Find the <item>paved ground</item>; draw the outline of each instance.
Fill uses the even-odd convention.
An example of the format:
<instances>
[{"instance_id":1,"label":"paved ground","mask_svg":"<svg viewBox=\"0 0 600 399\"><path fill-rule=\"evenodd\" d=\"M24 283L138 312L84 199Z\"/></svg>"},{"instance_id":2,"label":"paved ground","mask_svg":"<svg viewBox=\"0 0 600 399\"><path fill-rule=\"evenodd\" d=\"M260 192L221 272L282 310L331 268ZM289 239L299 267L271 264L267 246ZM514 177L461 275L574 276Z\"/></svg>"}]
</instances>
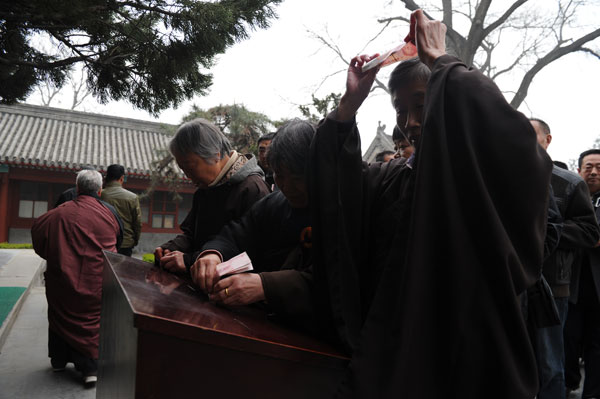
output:
<instances>
[{"instance_id":1,"label":"paved ground","mask_svg":"<svg viewBox=\"0 0 600 399\"><path fill-rule=\"evenodd\" d=\"M30 292L9 334L0 357L0 399L26 398L31 399L51 399L55 398L68 399L91 399L96 397L96 389L85 389L82 384L80 374L74 370L73 365L69 364L66 371L58 373L52 371L47 353L47 306L44 287L34 287Z\"/></svg>"}]
</instances>

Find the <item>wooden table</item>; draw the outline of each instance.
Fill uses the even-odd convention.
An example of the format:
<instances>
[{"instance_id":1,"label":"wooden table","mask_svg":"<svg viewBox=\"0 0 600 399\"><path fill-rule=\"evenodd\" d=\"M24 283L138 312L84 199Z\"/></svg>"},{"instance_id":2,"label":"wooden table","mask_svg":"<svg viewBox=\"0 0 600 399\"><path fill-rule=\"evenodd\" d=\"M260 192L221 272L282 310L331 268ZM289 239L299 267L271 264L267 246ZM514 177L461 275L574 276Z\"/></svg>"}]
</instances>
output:
<instances>
[{"instance_id":1,"label":"wooden table","mask_svg":"<svg viewBox=\"0 0 600 399\"><path fill-rule=\"evenodd\" d=\"M304 398L314 399L331 397L344 375L348 359L329 346L309 336L277 324L269 319L263 310L251 307L223 308L208 302L208 298L183 278L164 271L148 263L110 252L104 252L105 260L100 340L100 350L97 398L241 398Z\"/></svg>"}]
</instances>

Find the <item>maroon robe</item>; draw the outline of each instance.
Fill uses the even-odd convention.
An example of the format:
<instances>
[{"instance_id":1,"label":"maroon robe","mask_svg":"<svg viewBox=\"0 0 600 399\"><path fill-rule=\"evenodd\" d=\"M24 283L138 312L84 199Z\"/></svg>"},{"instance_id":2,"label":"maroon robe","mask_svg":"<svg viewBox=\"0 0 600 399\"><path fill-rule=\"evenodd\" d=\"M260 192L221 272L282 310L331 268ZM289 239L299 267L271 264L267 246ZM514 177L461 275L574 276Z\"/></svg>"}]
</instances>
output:
<instances>
[{"instance_id":1,"label":"maroon robe","mask_svg":"<svg viewBox=\"0 0 600 399\"><path fill-rule=\"evenodd\" d=\"M45 275L48 310L49 328L64 339L71 347L87 357L94 359L98 359L99 327L100 320L103 261L102 250L116 251L117 237L119 233L119 224L110 210L100 203L99 199L86 195L80 195L75 200L67 202L36 219L31 231L34 248L37 254L48 261Z\"/></svg>"}]
</instances>

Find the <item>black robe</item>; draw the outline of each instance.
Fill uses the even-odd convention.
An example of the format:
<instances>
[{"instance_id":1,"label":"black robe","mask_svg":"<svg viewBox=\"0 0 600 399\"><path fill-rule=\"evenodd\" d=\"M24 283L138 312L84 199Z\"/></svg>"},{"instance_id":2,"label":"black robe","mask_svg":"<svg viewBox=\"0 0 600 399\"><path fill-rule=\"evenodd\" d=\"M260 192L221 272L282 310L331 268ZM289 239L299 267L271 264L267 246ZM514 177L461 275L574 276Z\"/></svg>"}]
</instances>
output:
<instances>
[{"instance_id":1,"label":"black robe","mask_svg":"<svg viewBox=\"0 0 600 399\"><path fill-rule=\"evenodd\" d=\"M537 374L535 361L517 296L540 277L543 254L551 160L537 142L529 120L510 106L492 81L449 55L436 60L427 88L422 136L414 167L399 164L366 166L360 160L360 141L356 127L327 118L320 126L311 148L311 197L313 204L314 277L324 321L330 321L353 355L348 376L338 393L338 397L377 398L533 398L537 391Z\"/></svg>"},{"instance_id":2,"label":"black robe","mask_svg":"<svg viewBox=\"0 0 600 399\"><path fill-rule=\"evenodd\" d=\"M281 191L275 191L254 204L245 215L226 224L217 235L203 245L202 251L217 250L225 261L245 251L251 259L254 271L260 275L266 299L266 307L284 321L291 323L306 330L314 330L314 319L312 297L312 272L310 211L306 209L292 208Z\"/></svg>"}]
</instances>

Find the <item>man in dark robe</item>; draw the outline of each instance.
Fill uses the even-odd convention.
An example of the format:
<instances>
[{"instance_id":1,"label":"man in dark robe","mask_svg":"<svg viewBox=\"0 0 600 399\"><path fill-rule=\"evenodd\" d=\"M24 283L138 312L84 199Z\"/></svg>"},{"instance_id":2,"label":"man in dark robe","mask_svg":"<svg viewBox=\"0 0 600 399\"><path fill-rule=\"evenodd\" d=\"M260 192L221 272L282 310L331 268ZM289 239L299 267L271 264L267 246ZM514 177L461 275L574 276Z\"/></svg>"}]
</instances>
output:
<instances>
[{"instance_id":1,"label":"man in dark robe","mask_svg":"<svg viewBox=\"0 0 600 399\"><path fill-rule=\"evenodd\" d=\"M77 175L77 197L48 212L35 220L31 230L33 245L36 253L47 261L47 269L45 273L46 295L48 303L49 335L49 355L53 368L57 371L63 370L68 362L73 362L78 370L82 372L85 384L94 384L96 380L102 287L103 258L102 251L106 250L116 252L118 242L122 233L119 223L114 214L99 200L102 184L102 177L98 171L84 170Z\"/></svg>"},{"instance_id":2,"label":"man in dark robe","mask_svg":"<svg viewBox=\"0 0 600 399\"><path fill-rule=\"evenodd\" d=\"M399 125L418 150L404 165L394 161L369 168L361 162L360 138L353 117L369 92L377 70L361 72L362 65L373 57L354 57L348 72L347 89L336 111L322 122L312 145L310 190L313 213L314 277L321 309L329 305L322 321L331 323L352 355L349 372L337 395L344 398L533 398L537 391L536 363L517 296L540 278L543 255L551 161L536 141L535 134L527 118L512 108L491 80L445 53L445 25L427 19L419 9L412 15L410 39L416 42L420 60L432 70L428 83L408 82L391 93Z\"/></svg>"}]
</instances>

